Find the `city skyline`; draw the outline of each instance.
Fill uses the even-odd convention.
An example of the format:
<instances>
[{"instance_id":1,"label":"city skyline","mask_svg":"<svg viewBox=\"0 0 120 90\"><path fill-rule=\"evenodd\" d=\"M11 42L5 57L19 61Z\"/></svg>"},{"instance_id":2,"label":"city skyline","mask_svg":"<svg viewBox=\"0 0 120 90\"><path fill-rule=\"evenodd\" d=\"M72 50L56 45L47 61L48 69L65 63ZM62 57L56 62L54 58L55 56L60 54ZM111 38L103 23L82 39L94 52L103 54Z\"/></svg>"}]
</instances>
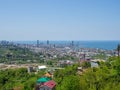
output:
<instances>
[{"instance_id":1,"label":"city skyline","mask_svg":"<svg viewBox=\"0 0 120 90\"><path fill-rule=\"evenodd\" d=\"M119 36L120 30L120 4L119 6L120 2L119 0L83 0L38 0L34 1L30 0L22 0L18 1L14 0L3 0L5 1L0 1L0 40L22 41L31 40L54 40L52 41L59 40L109 40L120 40L120 34Z\"/></svg>"}]
</instances>

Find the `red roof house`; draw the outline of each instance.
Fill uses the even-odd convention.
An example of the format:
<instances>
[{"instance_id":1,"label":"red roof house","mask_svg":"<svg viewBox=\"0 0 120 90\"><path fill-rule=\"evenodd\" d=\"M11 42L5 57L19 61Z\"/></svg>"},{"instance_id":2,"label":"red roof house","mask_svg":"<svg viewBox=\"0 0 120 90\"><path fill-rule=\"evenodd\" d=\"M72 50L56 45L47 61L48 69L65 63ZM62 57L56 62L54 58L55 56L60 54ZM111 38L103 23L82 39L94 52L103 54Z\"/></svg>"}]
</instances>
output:
<instances>
[{"instance_id":1,"label":"red roof house","mask_svg":"<svg viewBox=\"0 0 120 90\"><path fill-rule=\"evenodd\" d=\"M37 87L39 88L35 89L36 90L55 90L56 83L52 80L51 80L47 82L46 82L43 84Z\"/></svg>"},{"instance_id":2,"label":"red roof house","mask_svg":"<svg viewBox=\"0 0 120 90\"><path fill-rule=\"evenodd\" d=\"M52 80L49 81L45 83L44 82L44 86L48 86L46 87L50 88L50 90L54 90L54 89L56 85L56 83Z\"/></svg>"}]
</instances>

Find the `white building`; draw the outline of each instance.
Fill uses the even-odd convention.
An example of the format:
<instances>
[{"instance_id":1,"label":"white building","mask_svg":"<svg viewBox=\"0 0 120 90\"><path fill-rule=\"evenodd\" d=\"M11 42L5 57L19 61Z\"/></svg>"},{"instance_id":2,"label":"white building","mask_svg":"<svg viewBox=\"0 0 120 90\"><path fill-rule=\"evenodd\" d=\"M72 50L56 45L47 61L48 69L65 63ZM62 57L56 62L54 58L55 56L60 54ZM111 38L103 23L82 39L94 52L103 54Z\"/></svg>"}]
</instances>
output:
<instances>
[{"instance_id":1,"label":"white building","mask_svg":"<svg viewBox=\"0 0 120 90\"><path fill-rule=\"evenodd\" d=\"M44 65L40 66L38 66L39 71L40 70L46 69L48 68Z\"/></svg>"}]
</instances>

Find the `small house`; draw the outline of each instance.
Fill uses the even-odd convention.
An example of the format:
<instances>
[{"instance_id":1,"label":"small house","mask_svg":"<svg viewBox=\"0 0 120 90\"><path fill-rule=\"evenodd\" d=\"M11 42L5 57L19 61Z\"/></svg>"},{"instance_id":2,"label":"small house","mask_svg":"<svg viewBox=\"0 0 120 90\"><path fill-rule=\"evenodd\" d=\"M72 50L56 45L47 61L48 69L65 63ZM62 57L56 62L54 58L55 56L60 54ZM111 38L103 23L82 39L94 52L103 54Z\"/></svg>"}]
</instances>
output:
<instances>
[{"instance_id":1,"label":"small house","mask_svg":"<svg viewBox=\"0 0 120 90\"><path fill-rule=\"evenodd\" d=\"M45 83L43 83L45 84L41 86L39 90L55 90L56 83L52 80L49 81Z\"/></svg>"}]
</instances>

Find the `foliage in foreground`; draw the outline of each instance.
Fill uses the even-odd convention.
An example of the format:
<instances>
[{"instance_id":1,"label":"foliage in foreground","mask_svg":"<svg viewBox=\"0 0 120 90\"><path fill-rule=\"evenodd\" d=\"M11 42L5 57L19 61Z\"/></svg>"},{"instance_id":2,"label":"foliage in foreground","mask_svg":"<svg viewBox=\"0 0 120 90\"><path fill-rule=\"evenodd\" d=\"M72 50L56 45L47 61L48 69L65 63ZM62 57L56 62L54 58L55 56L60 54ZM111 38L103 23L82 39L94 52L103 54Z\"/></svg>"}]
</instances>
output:
<instances>
[{"instance_id":1,"label":"foliage in foreground","mask_svg":"<svg viewBox=\"0 0 120 90\"><path fill-rule=\"evenodd\" d=\"M82 75L77 74L77 65L75 65L71 67L67 67L66 69L62 70L56 71L54 76L55 80L57 83L57 85L56 90L120 90L120 58L116 57L113 57L108 60L108 61L104 63L104 62L99 63L99 68L88 68L84 71Z\"/></svg>"},{"instance_id":2,"label":"foliage in foreground","mask_svg":"<svg viewBox=\"0 0 120 90\"><path fill-rule=\"evenodd\" d=\"M54 79L56 82L57 83L56 90L120 90L120 58L116 57L113 57L108 60L108 61L104 63L105 62L100 62L99 64L99 68L89 68L91 67L87 64L83 64L88 66L86 67L84 66L85 69L81 76L77 72L77 67L80 65L75 65L68 67L67 67L64 69L55 71L54 75ZM44 74L44 72L40 72L37 74L31 73L30 75L27 71L27 69L22 68L20 69L12 70L12 69L1 71L0 72L0 90L13 90L11 89L18 90L34 90L34 87L36 83L36 80Z\"/></svg>"},{"instance_id":3,"label":"foliage in foreground","mask_svg":"<svg viewBox=\"0 0 120 90\"><path fill-rule=\"evenodd\" d=\"M11 89L20 90L33 90L36 83L36 80L44 74L44 72L40 72L36 75L33 73L29 74L27 71L27 69L23 68L19 68L21 69L12 69L1 71L0 72L0 90L13 90Z\"/></svg>"}]
</instances>

